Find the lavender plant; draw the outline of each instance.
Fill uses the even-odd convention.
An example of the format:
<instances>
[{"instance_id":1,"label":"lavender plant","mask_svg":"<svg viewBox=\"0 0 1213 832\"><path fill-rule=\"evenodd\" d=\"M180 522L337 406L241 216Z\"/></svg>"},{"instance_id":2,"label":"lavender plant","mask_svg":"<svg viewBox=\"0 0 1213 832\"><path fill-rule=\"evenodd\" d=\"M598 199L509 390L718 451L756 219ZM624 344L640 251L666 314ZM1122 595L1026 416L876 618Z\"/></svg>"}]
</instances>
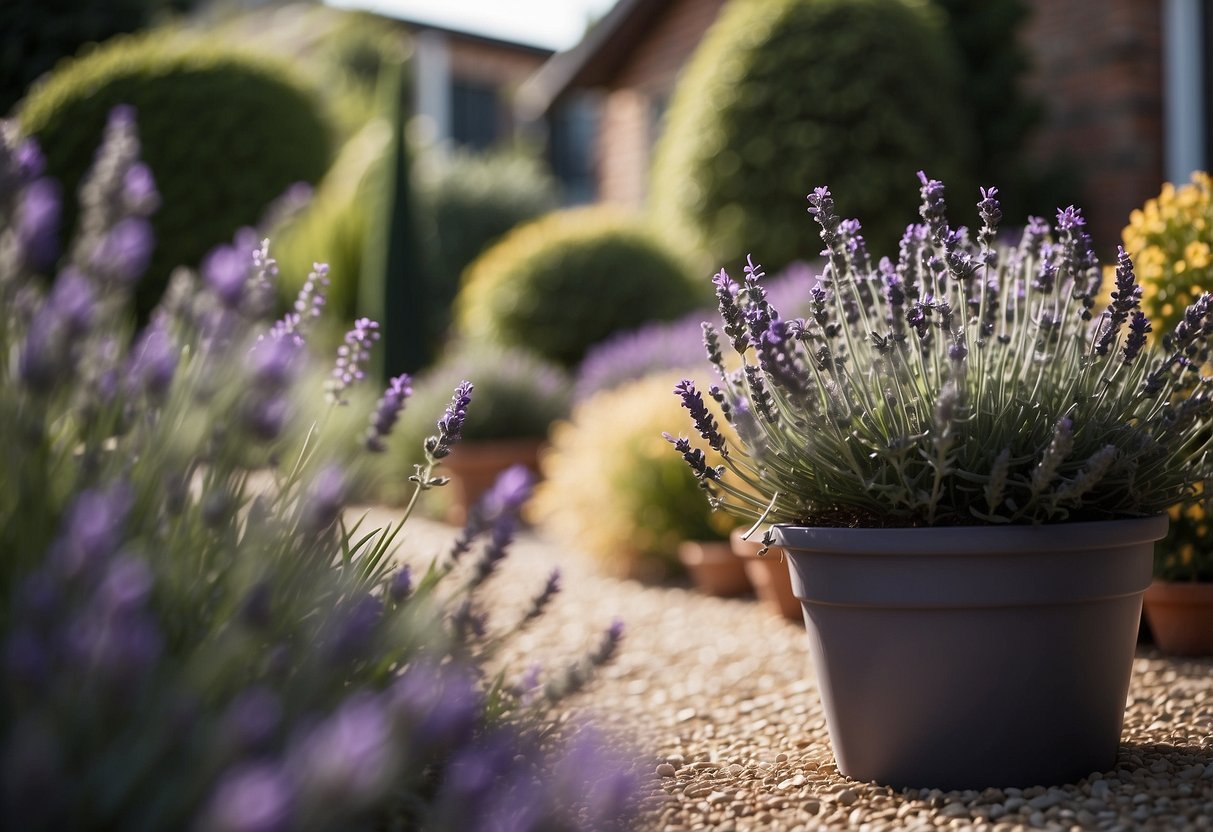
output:
<instances>
[{"instance_id":1,"label":"lavender plant","mask_svg":"<svg viewBox=\"0 0 1213 832\"><path fill-rule=\"evenodd\" d=\"M0 147L0 549L0 827L25 830L80 829L316 830L389 828L445 830L631 829L631 780L625 766L588 732L559 740L548 705L587 681L617 650L622 630L614 623L587 655L543 679L487 670L507 634L530 625L551 602L560 582L553 576L519 620L493 621L482 592L507 554L531 480L521 470L507 474L481 503L453 547L416 572L391 558L404 521L369 531L347 509L362 494L364 457L381 451L411 392L406 376L392 381L371 413L354 412L353 396L376 327L360 320L329 377L327 407L307 339L323 303L326 270L318 264L292 312L270 321L277 267L266 244L217 249L199 276L180 271L144 329L134 332L131 299L151 241L141 230L158 199L127 112L117 111L81 193L81 232L72 245L60 247L58 188L43 176L38 148L3 126ZM464 383L435 427L413 476L414 495L444 483L437 466L460 435L474 389Z\"/></svg>"},{"instance_id":2,"label":"lavender plant","mask_svg":"<svg viewBox=\"0 0 1213 832\"><path fill-rule=\"evenodd\" d=\"M669 322L653 322L634 330L613 335L590 349L578 368L573 397L575 401L583 401L601 391L613 389L656 373L702 366L705 371L711 371L703 355L703 311ZM794 263L770 281L766 288L770 301L788 310L796 309L816 280L811 270L805 263Z\"/></svg>"},{"instance_id":3,"label":"lavender plant","mask_svg":"<svg viewBox=\"0 0 1213 832\"><path fill-rule=\"evenodd\" d=\"M670 437L716 504L750 520L825 526L923 526L1012 523L1037 524L1154 515L1190 494L1207 475L1213 396L1198 369L1207 361L1213 325L1208 294L1195 300L1156 352L1146 344L1151 327L1129 257L1121 250L1116 266L1116 287L1106 308L1096 308L1101 275L1081 213L1072 207L1059 211L1054 226L1032 217L1017 247L994 246L1001 213L996 188L982 189L977 231L948 225L942 184L921 174L921 221L906 228L896 261L870 257L857 221L840 219L828 188L817 188L807 199L820 230L827 260L805 318L784 319L766 297L762 269L749 259L739 282L722 270L714 279L723 326L707 328L705 342L720 382L703 391L686 382L676 389L701 438L723 455L723 465L713 467L686 437ZM729 442L703 406L705 396L717 400L740 439ZM741 356L736 370L724 364L726 347ZM742 482L736 486L722 479L726 467Z\"/></svg>"}]
</instances>

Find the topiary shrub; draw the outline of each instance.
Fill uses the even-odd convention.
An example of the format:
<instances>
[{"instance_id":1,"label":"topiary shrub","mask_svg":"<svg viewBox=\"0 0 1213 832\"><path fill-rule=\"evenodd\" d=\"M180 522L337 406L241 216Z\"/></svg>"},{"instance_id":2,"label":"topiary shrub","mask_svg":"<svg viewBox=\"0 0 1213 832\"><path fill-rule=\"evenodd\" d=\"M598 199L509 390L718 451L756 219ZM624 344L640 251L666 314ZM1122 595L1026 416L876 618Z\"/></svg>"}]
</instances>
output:
<instances>
[{"instance_id":1,"label":"topiary shrub","mask_svg":"<svg viewBox=\"0 0 1213 832\"><path fill-rule=\"evenodd\" d=\"M389 145L386 124L372 121L343 146L335 161L318 186L312 199L306 207L274 229L271 235L275 243L275 254L284 277L280 284L284 299L293 299L316 261L325 261L330 265L328 302L338 320L349 321L355 317L358 286L370 223L369 210L373 174L382 164Z\"/></svg>"},{"instance_id":2,"label":"topiary shrub","mask_svg":"<svg viewBox=\"0 0 1213 832\"><path fill-rule=\"evenodd\" d=\"M145 312L161 294L169 274L176 265L195 265L210 247L231 237L240 226L253 225L271 202L297 181L315 182L325 173L332 155L330 131L314 97L285 65L190 38L149 35L118 38L62 66L27 96L19 109L21 129L38 140L46 156L48 173L59 179L67 193L74 193L91 162L110 109L123 103L135 108L144 157L159 188L164 206L152 220L158 245L140 289L139 306Z\"/></svg>"},{"instance_id":3,"label":"topiary shrub","mask_svg":"<svg viewBox=\"0 0 1213 832\"><path fill-rule=\"evenodd\" d=\"M669 320L706 303L701 281L694 281L690 267L642 226L603 208L557 212L511 232L470 265L456 302L457 330L467 337L510 346L528 347L552 361L571 367L579 362L589 347L615 331L633 328L650 320Z\"/></svg>"},{"instance_id":4,"label":"topiary shrub","mask_svg":"<svg viewBox=\"0 0 1213 832\"><path fill-rule=\"evenodd\" d=\"M845 217L864 216L866 238L875 251L891 249L904 227L904 216L914 210L914 172L925 167L956 183L966 170L972 139L972 124L959 96L957 56L937 10L924 0L738 0L727 4L686 67L670 106L667 126L655 152L650 193L653 211L662 227L687 232L715 266L734 263L750 252L759 252L771 269L817 255L819 247L804 230L805 192L824 182L841 195L838 212Z\"/></svg>"},{"instance_id":5,"label":"topiary shrub","mask_svg":"<svg viewBox=\"0 0 1213 832\"><path fill-rule=\"evenodd\" d=\"M546 436L552 423L568 415L570 403L570 380L563 370L523 350L493 350L472 347L456 351L415 381L409 407L402 416L400 425L393 435L386 457L393 465L392 482L406 482L419 458L418 452L425 437L434 432L433 414L441 411L458 385L465 380L473 380L476 406L468 411L462 430L462 438L469 442L520 439L540 439Z\"/></svg>"},{"instance_id":6,"label":"topiary shrub","mask_svg":"<svg viewBox=\"0 0 1213 832\"><path fill-rule=\"evenodd\" d=\"M532 504L535 515L564 540L596 557L609 573L644 579L659 579L682 571L676 549L681 541L722 539L735 523L729 516L709 511L703 491L679 456L671 453L661 431L686 419L676 398L669 394L683 374L661 373L598 394L577 405L570 420L553 427L551 448L542 461L543 478ZM716 465L721 461L709 450L708 464Z\"/></svg>"},{"instance_id":7,"label":"topiary shrub","mask_svg":"<svg viewBox=\"0 0 1213 832\"><path fill-rule=\"evenodd\" d=\"M468 265L501 236L522 223L539 217L557 207L556 185L551 175L533 159L517 153L484 155L458 154L446 160L423 166L419 175L420 231L427 260L427 276L431 286L429 336L439 338L450 324L450 307L458 291L461 276Z\"/></svg>"}]
</instances>

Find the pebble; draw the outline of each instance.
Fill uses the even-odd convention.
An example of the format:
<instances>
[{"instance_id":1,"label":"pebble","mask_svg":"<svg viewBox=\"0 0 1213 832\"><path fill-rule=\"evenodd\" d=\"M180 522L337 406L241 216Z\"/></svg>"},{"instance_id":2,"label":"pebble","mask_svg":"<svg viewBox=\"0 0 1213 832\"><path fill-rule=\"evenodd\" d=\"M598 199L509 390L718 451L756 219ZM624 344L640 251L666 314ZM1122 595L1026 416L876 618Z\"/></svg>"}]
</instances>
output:
<instances>
[{"instance_id":1,"label":"pebble","mask_svg":"<svg viewBox=\"0 0 1213 832\"><path fill-rule=\"evenodd\" d=\"M676 774L676 769L669 762L660 764L656 768L656 773L658 777L667 778L674 777Z\"/></svg>"}]
</instances>

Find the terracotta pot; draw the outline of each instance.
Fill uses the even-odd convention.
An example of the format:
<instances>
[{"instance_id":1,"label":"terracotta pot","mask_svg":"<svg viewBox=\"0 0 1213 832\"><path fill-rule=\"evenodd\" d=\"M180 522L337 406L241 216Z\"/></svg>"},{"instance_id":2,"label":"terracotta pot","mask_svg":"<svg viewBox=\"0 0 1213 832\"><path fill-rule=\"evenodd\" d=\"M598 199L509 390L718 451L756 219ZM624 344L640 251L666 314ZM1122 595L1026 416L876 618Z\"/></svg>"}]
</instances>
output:
<instances>
[{"instance_id":1,"label":"terracotta pot","mask_svg":"<svg viewBox=\"0 0 1213 832\"><path fill-rule=\"evenodd\" d=\"M468 509L493 485L499 475L512 466L522 464L538 474L538 457L545 440L537 439L473 441L464 440L455 445L450 455L442 461L441 473L451 478L447 491L451 502L446 515L447 522L460 526L466 521Z\"/></svg>"},{"instance_id":2,"label":"terracotta pot","mask_svg":"<svg viewBox=\"0 0 1213 832\"><path fill-rule=\"evenodd\" d=\"M1213 583L1191 582L1168 582L1155 580L1147 590L1144 597L1145 613L1157 646L1165 653L1184 656L1202 656L1213 655Z\"/></svg>"},{"instance_id":3,"label":"terracotta pot","mask_svg":"<svg viewBox=\"0 0 1213 832\"><path fill-rule=\"evenodd\" d=\"M752 589L742 559L735 554L729 542L723 541L685 541L679 545L678 552L679 558L690 574L697 589L705 594L720 597L734 597L748 593Z\"/></svg>"},{"instance_id":4,"label":"terracotta pot","mask_svg":"<svg viewBox=\"0 0 1213 832\"><path fill-rule=\"evenodd\" d=\"M830 737L839 770L852 778L897 787L959 789L1064 784L1116 766L1144 591L1151 581L1154 542L1166 533L1167 517L1053 525L888 529L848 529L775 526L775 538L787 551L795 593L802 601Z\"/></svg>"},{"instance_id":5,"label":"terracotta pot","mask_svg":"<svg viewBox=\"0 0 1213 832\"><path fill-rule=\"evenodd\" d=\"M741 537L744 529L733 529L730 538L730 543L735 554L742 559L745 573L759 598L785 618L794 621L801 621L803 617L801 604L794 595L788 569L784 562L782 550L773 545L763 557L757 556L762 544L756 539L746 540Z\"/></svg>"}]
</instances>

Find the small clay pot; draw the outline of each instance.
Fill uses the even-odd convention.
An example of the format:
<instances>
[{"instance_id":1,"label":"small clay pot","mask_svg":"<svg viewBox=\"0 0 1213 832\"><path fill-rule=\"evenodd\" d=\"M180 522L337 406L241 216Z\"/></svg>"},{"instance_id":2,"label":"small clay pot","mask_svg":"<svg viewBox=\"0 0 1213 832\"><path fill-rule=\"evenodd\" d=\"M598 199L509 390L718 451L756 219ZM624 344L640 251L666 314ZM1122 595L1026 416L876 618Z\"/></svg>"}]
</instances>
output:
<instances>
[{"instance_id":1,"label":"small clay pot","mask_svg":"<svg viewBox=\"0 0 1213 832\"><path fill-rule=\"evenodd\" d=\"M455 445L450 455L443 460L439 473L451 477L447 492L451 501L446 516L447 522L460 526L466 521L468 509L494 484L499 475L511 467L520 464L537 473L539 469L538 458L544 439L518 439L514 440L473 441L464 440Z\"/></svg>"},{"instance_id":2,"label":"small clay pot","mask_svg":"<svg viewBox=\"0 0 1213 832\"><path fill-rule=\"evenodd\" d=\"M1155 580L1146 591L1144 597L1144 609L1156 646L1165 653L1182 656L1213 656L1213 583L1201 582L1170 582Z\"/></svg>"},{"instance_id":3,"label":"small clay pot","mask_svg":"<svg viewBox=\"0 0 1213 832\"><path fill-rule=\"evenodd\" d=\"M733 551L743 562L745 572L760 599L789 621L803 621L802 603L794 596L789 570L781 549L772 546L764 556L757 556L762 546L757 538L749 540L742 539L743 529L737 528L730 534L730 541Z\"/></svg>"},{"instance_id":4,"label":"small clay pot","mask_svg":"<svg viewBox=\"0 0 1213 832\"><path fill-rule=\"evenodd\" d=\"M721 541L685 541L679 545L678 552L679 558L691 576L697 589L704 594L719 597L734 597L751 592L751 585L747 576L743 560L735 554L729 542Z\"/></svg>"}]
</instances>

